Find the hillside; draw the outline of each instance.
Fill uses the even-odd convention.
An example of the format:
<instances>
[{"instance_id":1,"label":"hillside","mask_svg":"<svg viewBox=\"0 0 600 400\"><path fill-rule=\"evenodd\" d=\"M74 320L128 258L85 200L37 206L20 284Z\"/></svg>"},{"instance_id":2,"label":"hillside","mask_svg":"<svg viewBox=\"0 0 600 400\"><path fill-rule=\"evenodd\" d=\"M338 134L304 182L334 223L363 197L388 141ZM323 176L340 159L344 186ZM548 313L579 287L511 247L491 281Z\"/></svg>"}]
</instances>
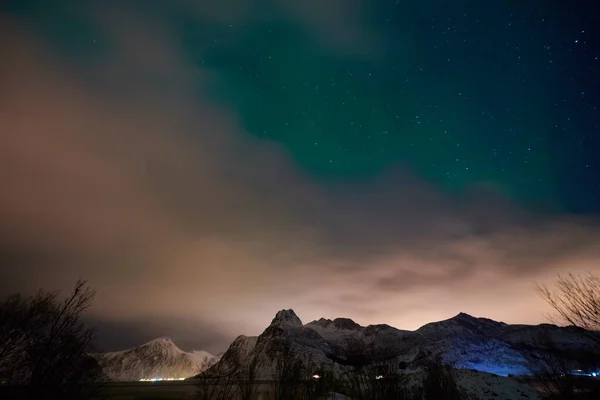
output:
<instances>
[{"instance_id":1,"label":"hillside","mask_svg":"<svg viewBox=\"0 0 600 400\"><path fill-rule=\"evenodd\" d=\"M168 338L163 337L148 342L138 347L122 351L93 354L107 376L111 381L138 381L142 379L175 379L186 378L199 374L207 361L215 357L205 351L197 351L189 353L180 349Z\"/></svg>"}]
</instances>

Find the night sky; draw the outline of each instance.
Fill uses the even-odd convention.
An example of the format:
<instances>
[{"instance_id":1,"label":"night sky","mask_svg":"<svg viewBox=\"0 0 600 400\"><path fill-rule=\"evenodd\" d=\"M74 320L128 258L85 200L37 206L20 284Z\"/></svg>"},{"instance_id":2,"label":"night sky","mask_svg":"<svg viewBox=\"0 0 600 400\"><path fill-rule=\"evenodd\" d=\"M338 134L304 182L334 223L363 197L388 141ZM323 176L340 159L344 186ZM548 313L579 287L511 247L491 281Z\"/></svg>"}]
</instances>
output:
<instances>
[{"instance_id":1,"label":"night sky","mask_svg":"<svg viewBox=\"0 0 600 400\"><path fill-rule=\"evenodd\" d=\"M547 309L535 293L535 284L553 280L559 272L600 271L600 9L591 1L478 1L330 0L8 1L0 10L0 294L39 289L67 289L81 276L99 291L88 319L98 330L100 347L113 350L165 335L187 349L222 351L237 334L259 334L279 308L294 308L303 320L344 316L363 324L386 323L406 330L463 312L513 323L540 323Z\"/></svg>"}]
</instances>

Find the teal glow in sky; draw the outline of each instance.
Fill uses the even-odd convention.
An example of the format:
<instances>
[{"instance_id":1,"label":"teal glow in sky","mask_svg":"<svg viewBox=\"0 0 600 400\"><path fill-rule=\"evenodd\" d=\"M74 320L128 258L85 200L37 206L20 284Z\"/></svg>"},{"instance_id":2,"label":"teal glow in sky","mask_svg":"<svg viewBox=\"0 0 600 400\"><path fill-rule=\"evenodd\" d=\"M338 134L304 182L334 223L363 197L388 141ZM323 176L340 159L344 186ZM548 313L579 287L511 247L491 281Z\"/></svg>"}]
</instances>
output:
<instances>
[{"instance_id":1,"label":"teal glow in sky","mask_svg":"<svg viewBox=\"0 0 600 400\"><path fill-rule=\"evenodd\" d=\"M482 5L460 8L436 7L423 3L419 6L374 6L373 17L363 16L379 42L372 54L333 54L308 33L284 24L266 24L243 32L241 40L230 40L240 32L223 32L213 50L202 56L201 63L218 71L221 77L217 90L226 102L239 110L245 128L253 135L283 144L303 168L318 179L349 179L371 177L397 163L407 164L420 175L449 190L465 190L471 185L481 183L493 185L510 197L527 202L543 202L572 211L598 211L598 158L594 151L598 129L597 94L585 95L587 80L598 79L580 63L586 52L593 55L593 32L575 32L569 21L563 21L562 10L547 7ZM577 80L572 77L578 73L584 74Z\"/></svg>"},{"instance_id":2,"label":"teal glow in sky","mask_svg":"<svg viewBox=\"0 0 600 400\"><path fill-rule=\"evenodd\" d=\"M544 4L494 3L488 4L466 1L460 5L441 2L411 2L377 1L369 5L354 1L337 1L326 7L311 1L295 7L284 1L210 3L197 5L201 15L185 14L185 2L166 3L155 1L133 7L149 19L165 23L189 60L199 67L210 69L217 77L210 84L213 96L237 111L247 134L283 145L302 169L319 181L369 179L398 164L407 165L418 174L448 190L464 190L475 184L492 185L511 198L530 204L540 203L568 211L588 212L600 210L599 164L596 156L598 125L597 40L591 18L581 9ZM99 22L85 18L85 10L75 2L63 1L60 6L39 2L14 2L14 9L75 58L86 60L101 57L111 45ZM349 10L335 10L345 3ZM340 29L336 35L327 29Z\"/></svg>"}]
</instances>

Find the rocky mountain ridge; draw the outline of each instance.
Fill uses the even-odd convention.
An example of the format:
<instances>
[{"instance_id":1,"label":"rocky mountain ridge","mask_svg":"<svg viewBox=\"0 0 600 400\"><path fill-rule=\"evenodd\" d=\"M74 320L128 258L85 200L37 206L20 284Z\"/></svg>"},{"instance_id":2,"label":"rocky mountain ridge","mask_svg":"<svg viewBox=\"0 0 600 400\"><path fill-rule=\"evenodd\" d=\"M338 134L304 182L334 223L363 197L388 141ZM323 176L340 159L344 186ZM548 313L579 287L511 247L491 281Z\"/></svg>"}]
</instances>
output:
<instances>
[{"instance_id":1,"label":"rocky mountain ridge","mask_svg":"<svg viewBox=\"0 0 600 400\"><path fill-rule=\"evenodd\" d=\"M261 378L272 379L274 348L282 343L289 345L297 358L316 365L325 364L336 365L349 343L353 343L387 352L408 368L418 368L434 358L439 358L457 368L468 369L499 375L523 375L528 373L527 363L523 355L524 349L535 349L550 345L554 348L569 354L575 359L586 352L592 344L579 328L571 327L560 327L548 324L536 325L513 325L484 318L478 318L462 313L446 320L427 324L414 331L402 330L384 324L363 326L347 318L321 319L304 324L293 310L280 310L261 336L253 337L239 336L223 356L239 348L244 347L244 357L253 357L259 360Z\"/></svg>"}]
</instances>

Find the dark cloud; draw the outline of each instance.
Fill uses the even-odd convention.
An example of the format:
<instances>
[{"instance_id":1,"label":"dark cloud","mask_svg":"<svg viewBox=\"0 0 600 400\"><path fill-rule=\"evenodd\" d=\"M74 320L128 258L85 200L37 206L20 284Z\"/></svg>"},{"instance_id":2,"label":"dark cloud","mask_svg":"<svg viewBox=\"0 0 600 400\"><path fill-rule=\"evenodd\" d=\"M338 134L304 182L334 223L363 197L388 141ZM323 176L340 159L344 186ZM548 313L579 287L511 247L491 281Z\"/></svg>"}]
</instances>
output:
<instances>
[{"instance_id":1,"label":"dark cloud","mask_svg":"<svg viewBox=\"0 0 600 400\"><path fill-rule=\"evenodd\" d=\"M141 344L160 337L166 336L170 338L182 349L187 351L198 350L204 350L216 355L223 351L235 338L229 331L231 326L221 331L214 321L203 321L199 318L173 318L166 316L157 319L150 315L143 317L133 317L126 320L116 320L96 318L86 318L86 324L96 327L97 345L98 351L112 351L136 347Z\"/></svg>"},{"instance_id":2,"label":"dark cloud","mask_svg":"<svg viewBox=\"0 0 600 400\"><path fill-rule=\"evenodd\" d=\"M0 66L0 130L9 134L0 135L0 246L2 291L67 288L81 276L99 291L90 318L98 327L103 347L131 346L154 336L168 335L188 348L204 347L213 352L238 334L257 334L280 308L294 307L305 320L346 315L362 323L386 322L406 329L462 310L508 321L536 321L544 318L533 292L533 281L544 281L563 268L582 270L597 267L600 251L597 221L525 210L483 185L464 195L448 195L400 165L373 181L327 185L313 181L299 170L282 147L249 138L237 122L236 112L210 100L204 87L219 75L188 62L168 26L117 9L96 15L113 46L104 59L87 66L74 66L39 35L9 19L0 20L0 36L6 53ZM289 14L321 35L334 29L326 44L346 49L345 32L369 41L351 8L349 16L337 15L328 9L312 12L324 2L282 3ZM224 10L208 7L197 11L209 19ZM511 315L510 305L518 301L523 306ZM246 22L250 18L239 12L237 21ZM510 301L497 300L511 292Z\"/></svg>"}]
</instances>

